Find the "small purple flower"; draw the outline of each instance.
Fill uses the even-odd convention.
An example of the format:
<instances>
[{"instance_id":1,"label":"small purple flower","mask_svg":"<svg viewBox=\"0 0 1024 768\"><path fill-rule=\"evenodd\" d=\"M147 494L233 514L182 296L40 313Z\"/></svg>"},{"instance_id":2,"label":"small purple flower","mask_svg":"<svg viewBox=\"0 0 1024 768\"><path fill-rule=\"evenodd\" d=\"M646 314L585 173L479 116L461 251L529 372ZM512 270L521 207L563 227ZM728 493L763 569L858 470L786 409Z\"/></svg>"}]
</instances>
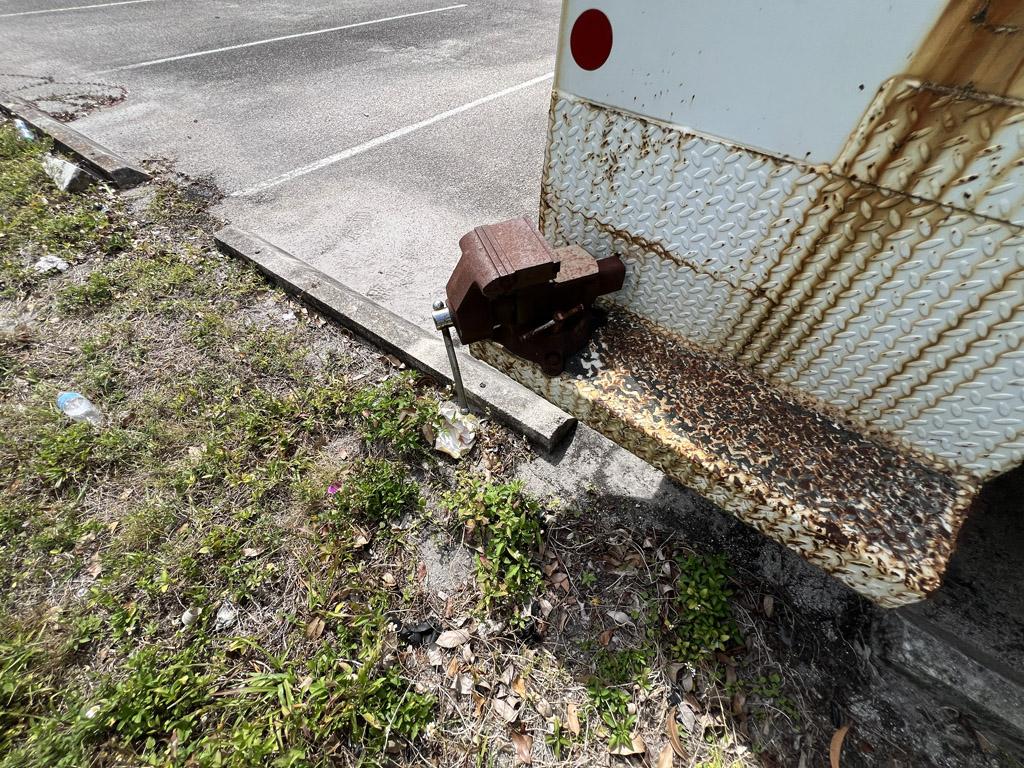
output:
<instances>
[{"instance_id":1,"label":"small purple flower","mask_svg":"<svg viewBox=\"0 0 1024 768\"><path fill-rule=\"evenodd\" d=\"M327 493L329 495L333 495L337 493L341 490L342 486L333 483L328 486Z\"/></svg>"}]
</instances>

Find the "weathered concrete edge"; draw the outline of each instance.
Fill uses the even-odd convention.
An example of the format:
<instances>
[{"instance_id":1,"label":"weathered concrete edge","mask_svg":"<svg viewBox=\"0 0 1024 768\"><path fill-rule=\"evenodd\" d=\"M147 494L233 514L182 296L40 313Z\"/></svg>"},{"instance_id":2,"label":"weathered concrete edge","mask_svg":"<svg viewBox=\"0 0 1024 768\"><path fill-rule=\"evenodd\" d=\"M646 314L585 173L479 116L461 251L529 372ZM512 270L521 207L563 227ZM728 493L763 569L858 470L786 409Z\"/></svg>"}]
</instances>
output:
<instances>
[{"instance_id":1,"label":"weathered concrete edge","mask_svg":"<svg viewBox=\"0 0 1024 768\"><path fill-rule=\"evenodd\" d=\"M964 648L958 640L940 627L920 616L893 611L887 613L876 629L877 639L881 641L882 657L901 673L937 692L952 706L970 713L1001 746L1019 759L1024 759L1024 689L1012 675L1002 674L999 661L984 656L977 648Z\"/></svg>"},{"instance_id":2,"label":"weathered concrete edge","mask_svg":"<svg viewBox=\"0 0 1024 768\"><path fill-rule=\"evenodd\" d=\"M0 91L0 110L9 115L23 120L38 131L51 137L57 146L74 155L90 170L120 189L129 189L151 179L149 174L81 133L55 119L19 97Z\"/></svg>"},{"instance_id":3,"label":"weathered concrete edge","mask_svg":"<svg viewBox=\"0 0 1024 768\"><path fill-rule=\"evenodd\" d=\"M447 358L440 335L434 336L258 236L229 225L215 234L215 240L221 249L253 264L276 283L378 347L397 356L408 365L446 383L452 383ZM457 350L470 401L550 452L574 429L577 419L483 363Z\"/></svg>"}]
</instances>

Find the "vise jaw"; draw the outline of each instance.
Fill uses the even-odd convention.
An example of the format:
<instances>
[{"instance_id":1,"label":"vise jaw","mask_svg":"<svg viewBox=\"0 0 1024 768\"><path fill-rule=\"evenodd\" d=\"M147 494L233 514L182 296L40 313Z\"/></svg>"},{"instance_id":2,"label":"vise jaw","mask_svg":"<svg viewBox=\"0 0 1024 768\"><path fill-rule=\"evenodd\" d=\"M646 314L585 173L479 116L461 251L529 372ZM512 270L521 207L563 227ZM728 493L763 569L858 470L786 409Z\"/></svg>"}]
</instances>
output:
<instances>
[{"instance_id":1,"label":"vise jaw","mask_svg":"<svg viewBox=\"0 0 1024 768\"><path fill-rule=\"evenodd\" d=\"M522 217L499 223L478 227L460 239L462 255L447 285L447 304L460 339L464 344L491 339L515 354L538 364L547 375L556 375L563 372L566 358L584 346L600 318L592 304L599 296L619 290L624 283L625 267L617 255L597 260L578 245L552 249L529 219Z\"/></svg>"}]
</instances>

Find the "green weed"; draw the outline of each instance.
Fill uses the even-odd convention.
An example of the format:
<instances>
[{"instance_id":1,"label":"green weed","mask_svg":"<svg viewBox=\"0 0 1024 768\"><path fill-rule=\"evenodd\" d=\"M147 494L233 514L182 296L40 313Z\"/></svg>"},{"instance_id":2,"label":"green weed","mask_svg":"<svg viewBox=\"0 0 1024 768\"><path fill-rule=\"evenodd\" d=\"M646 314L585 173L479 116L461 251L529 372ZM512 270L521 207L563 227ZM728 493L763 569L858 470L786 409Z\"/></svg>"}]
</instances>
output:
<instances>
[{"instance_id":1,"label":"green weed","mask_svg":"<svg viewBox=\"0 0 1024 768\"><path fill-rule=\"evenodd\" d=\"M213 705L214 679L198 647L191 646L177 653L146 647L134 655L126 664L126 675L121 679L107 683L78 723L84 739L95 742L114 737L123 743L144 752L165 751L169 741L188 742L194 730L200 728L204 712Z\"/></svg>"},{"instance_id":2,"label":"green weed","mask_svg":"<svg viewBox=\"0 0 1024 768\"><path fill-rule=\"evenodd\" d=\"M406 468L401 464L389 460L368 458L358 463L340 483L330 487L331 501L325 516L328 522L336 524L353 520L380 525L386 525L397 521L407 512L423 505L417 484L408 478Z\"/></svg>"},{"instance_id":3,"label":"green weed","mask_svg":"<svg viewBox=\"0 0 1024 768\"><path fill-rule=\"evenodd\" d=\"M395 667L380 665L383 617L378 607L367 606L357 620L348 617L351 630L338 627L336 640L325 644L306 661L292 660L261 652L260 660L265 669L250 675L215 716L218 723L198 750L200 764L231 766L266 764L297 766L334 765L343 744L355 747L361 752L361 765L385 764L385 747L390 743L416 741L433 718L434 697L416 692Z\"/></svg>"},{"instance_id":4,"label":"green weed","mask_svg":"<svg viewBox=\"0 0 1024 768\"><path fill-rule=\"evenodd\" d=\"M480 542L482 552L477 556L477 576L482 592L482 608L487 611L494 610L512 617L537 591L541 583L541 573L535 559L542 539L538 505L524 494L520 483L489 484L472 475L463 475L456 490L444 496L446 505L458 514L472 536Z\"/></svg>"},{"instance_id":5,"label":"green weed","mask_svg":"<svg viewBox=\"0 0 1024 768\"><path fill-rule=\"evenodd\" d=\"M631 694L622 688L608 686L598 680L592 680L588 685L588 699L609 732L609 747L611 751L631 745L634 731L637 725L637 716L629 710L632 699Z\"/></svg>"},{"instance_id":6,"label":"green weed","mask_svg":"<svg viewBox=\"0 0 1024 768\"><path fill-rule=\"evenodd\" d=\"M18 633L7 639L0 638L0 754L6 752L24 732L31 720L47 707L55 691L52 682L40 669L46 655L43 645L36 634Z\"/></svg>"},{"instance_id":7,"label":"green weed","mask_svg":"<svg viewBox=\"0 0 1024 768\"><path fill-rule=\"evenodd\" d=\"M197 403L201 411L200 419L208 425L206 434L192 459L179 471L175 486L182 492L216 491L222 483L247 490L254 501L297 479L309 462L305 447L307 439L321 434L337 420L343 409L344 391L339 388L308 386L282 396L259 388L246 389L236 384L210 393L203 393L205 399Z\"/></svg>"},{"instance_id":8,"label":"green weed","mask_svg":"<svg viewBox=\"0 0 1024 768\"><path fill-rule=\"evenodd\" d=\"M557 760L561 760L571 752L575 745L576 741L572 733L562 722L560 718L554 716L549 725L550 729L545 735L545 742L554 755Z\"/></svg>"},{"instance_id":9,"label":"green weed","mask_svg":"<svg viewBox=\"0 0 1024 768\"><path fill-rule=\"evenodd\" d=\"M0 209L4 214L0 219L0 297L8 298L34 290L44 279L27 268L23 254L30 253L36 258L49 254L72 260L84 251L111 255L124 247L125 241L119 226L104 208L93 198L62 193L53 186L41 168L40 156L51 149L51 143L44 139L32 142L21 141L11 124L0 124Z\"/></svg>"},{"instance_id":10,"label":"green weed","mask_svg":"<svg viewBox=\"0 0 1024 768\"><path fill-rule=\"evenodd\" d=\"M65 420L54 418L33 435L31 447L32 453L25 464L24 476L56 494L79 494L92 483L97 481L136 458L145 444L144 435L113 427L98 430L85 423L69 423Z\"/></svg>"},{"instance_id":11,"label":"green weed","mask_svg":"<svg viewBox=\"0 0 1024 768\"><path fill-rule=\"evenodd\" d=\"M595 657L595 673L598 679L605 685L616 685L635 684L644 687L648 684L647 678L650 672L649 653L643 649L626 649L615 651L600 649Z\"/></svg>"},{"instance_id":12,"label":"green weed","mask_svg":"<svg viewBox=\"0 0 1024 768\"><path fill-rule=\"evenodd\" d=\"M695 555L677 559L676 564L678 571L675 596L669 608L668 627L671 651L676 660L695 663L718 651L723 650L738 637L738 629L731 615L730 603L729 573L724 556L704 556Z\"/></svg>"},{"instance_id":13,"label":"green weed","mask_svg":"<svg viewBox=\"0 0 1024 768\"><path fill-rule=\"evenodd\" d=\"M350 412L355 416L358 429L365 440L372 443L383 443L398 455L405 455L424 451L423 427L437 419L437 404L435 400L418 394L415 387L416 375L411 373L404 373L384 381L375 387L363 389L354 394L350 404Z\"/></svg>"},{"instance_id":14,"label":"green weed","mask_svg":"<svg viewBox=\"0 0 1024 768\"><path fill-rule=\"evenodd\" d=\"M595 673L588 683L588 698L609 732L609 748L613 750L631 745L637 721L629 706L632 701L632 691L635 686L647 691L650 686L650 664L647 652L643 649L630 649L615 651L600 649L595 656Z\"/></svg>"}]
</instances>

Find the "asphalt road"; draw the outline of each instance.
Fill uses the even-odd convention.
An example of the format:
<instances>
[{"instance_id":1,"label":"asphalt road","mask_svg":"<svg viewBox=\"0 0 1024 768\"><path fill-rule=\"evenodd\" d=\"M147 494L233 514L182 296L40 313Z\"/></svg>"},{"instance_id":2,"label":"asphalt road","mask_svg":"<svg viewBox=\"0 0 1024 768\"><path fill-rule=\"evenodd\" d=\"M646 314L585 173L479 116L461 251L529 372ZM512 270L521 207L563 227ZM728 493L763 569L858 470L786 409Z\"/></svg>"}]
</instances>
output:
<instances>
[{"instance_id":1,"label":"asphalt road","mask_svg":"<svg viewBox=\"0 0 1024 768\"><path fill-rule=\"evenodd\" d=\"M211 177L227 196L217 212L235 224L259 234L407 318L428 327L431 300L440 294L458 255L458 239L474 226L537 210L560 4L557 0L499 2L439 0L281 0L255 3L218 0L0 0L0 88L21 88L46 77L86 91L108 87L125 99L74 121L77 128L101 143L134 159L166 158L185 174Z\"/></svg>"}]
</instances>

